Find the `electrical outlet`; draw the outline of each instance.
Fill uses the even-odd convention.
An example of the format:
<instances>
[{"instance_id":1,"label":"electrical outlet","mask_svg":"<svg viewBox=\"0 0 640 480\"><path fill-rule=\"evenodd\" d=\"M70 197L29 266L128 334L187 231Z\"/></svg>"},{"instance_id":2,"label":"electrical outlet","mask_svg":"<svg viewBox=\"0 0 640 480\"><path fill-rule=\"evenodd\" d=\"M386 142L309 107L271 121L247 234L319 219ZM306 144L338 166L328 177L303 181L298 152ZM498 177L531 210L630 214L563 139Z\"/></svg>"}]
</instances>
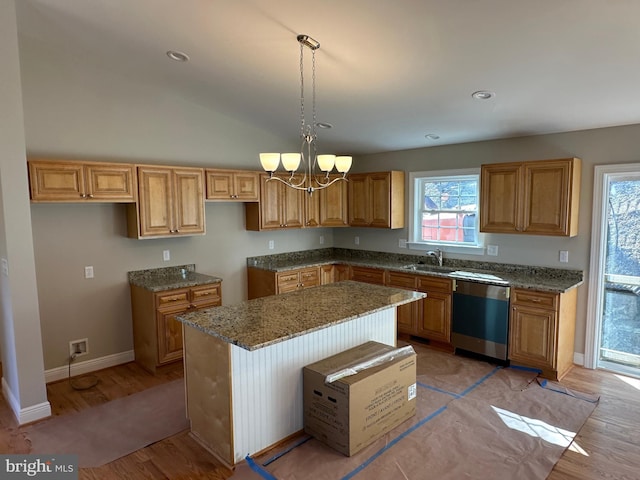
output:
<instances>
[{"instance_id":1,"label":"electrical outlet","mask_svg":"<svg viewBox=\"0 0 640 480\"><path fill-rule=\"evenodd\" d=\"M89 353L88 342L88 338L83 338L85 339L73 340L69 342L69 350L70 356L76 357L86 355Z\"/></svg>"},{"instance_id":2,"label":"electrical outlet","mask_svg":"<svg viewBox=\"0 0 640 480\"><path fill-rule=\"evenodd\" d=\"M170 250L164 250L163 253L163 261L169 261L170 259Z\"/></svg>"},{"instance_id":3,"label":"electrical outlet","mask_svg":"<svg viewBox=\"0 0 640 480\"><path fill-rule=\"evenodd\" d=\"M360 241L359 236L355 236L354 239L354 243L355 245L359 245Z\"/></svg>"},{"instance_id":4,"label":"electrical outlet","mask_svg":"<svg viewBox=\"0 0 640 480\"><path fill-rule=\"evenodd\" d=\"M275 246L275 244L274 240L269 240L268 244L268 248L271 250L273 250Z\"/></svg>"},{"instance_id":5,"label":"electrical outlet","mask_svg":"<svg viewBox=\"0 0 640 480\"><path fill-rule=\"evenodd\" d=\"M84 274L85 278L88 279L94 278L94 270L93 266L85 266L84 269L85 273Z\"/></svg>"},{"instance_id":6,"label":"electrical outlet","mask_svg":"<svg viewBox=\"0 0 640 480\"><path fill-rule=\"evenodd\" d=\"M559 261L563 263L567 263L568 261L568 251L562 250L559 253Z\"/></svg>"},{"instance_id":7,"label":"electrical outlet","mask_svg":"<svg viewBox=\"0 0 640 480\"><path fill-rule=\"evenodd\" d=\"M498 256L498 246L496 245L487 245L487 255L494 256Z\"/></svg>"},{"instance_id":8,"label":"electrical outlet","mask_svg":"<svg viewBox=\"0 0 640 480\"><path fill-rule=\"evenodd\" d=\"M2 258L1 261L1 268L2 274L6 277L8 277L9 273L8 261L6 258Z\"/></svg>"},{"instance_id":9,"label":"electrical outlet","mask_svg":"<svg viewBox=\"0 0 640 480\"><path fill-rule=\"evenodd\" d=\"M401 248L407 248L407 240L405 239L399 239L398 242L398 247Z\"/></svg>"},{"instance_id":10,"label":"electrical outlet","mask_svg":"<svg viewBox=\"0 0 640 480\"><path fill-rule=\"evenodd\" d=\"M324 244L325 240L324 236L322 235L321 234L319 238L319 242L322 246Z\"/></svg>"}]
</instances>

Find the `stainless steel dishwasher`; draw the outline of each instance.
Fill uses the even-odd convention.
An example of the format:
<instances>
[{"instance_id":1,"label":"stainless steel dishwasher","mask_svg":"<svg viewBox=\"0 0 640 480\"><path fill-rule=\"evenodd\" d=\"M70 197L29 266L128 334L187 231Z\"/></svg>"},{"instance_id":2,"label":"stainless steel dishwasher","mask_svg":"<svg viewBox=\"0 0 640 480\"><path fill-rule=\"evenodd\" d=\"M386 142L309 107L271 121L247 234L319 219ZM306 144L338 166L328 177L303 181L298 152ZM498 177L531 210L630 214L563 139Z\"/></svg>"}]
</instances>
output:
<instances>
[{"instance_id":1,"label":"stainless steel dishwasher","mask_svg":"<svg viewBox=\"0 0 640 480\"><path fill-rule=\"evenodd\" d=\"M453 295L452 329L451 342L455 348L472 352L503 360L507 360L507 350L509 319L509 287L475 282L456 280Z\"/></svg>"}]
</instances>

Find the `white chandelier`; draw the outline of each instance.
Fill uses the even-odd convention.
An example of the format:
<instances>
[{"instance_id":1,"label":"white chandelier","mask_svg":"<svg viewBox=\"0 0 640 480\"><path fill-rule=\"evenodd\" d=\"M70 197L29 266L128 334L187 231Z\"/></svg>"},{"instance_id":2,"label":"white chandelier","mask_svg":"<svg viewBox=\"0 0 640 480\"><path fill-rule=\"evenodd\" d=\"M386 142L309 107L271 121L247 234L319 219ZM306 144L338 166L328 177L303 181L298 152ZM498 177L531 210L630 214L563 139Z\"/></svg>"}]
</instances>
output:
<instances>
[{"instance_id":1,"label":"white chandelier","mask_svg":"<svg viewBox=\"0 0 640 480\"><path fill-rule=\"evenodd\" d=\"M315 52L320 46L319 42L307 35L298 35L297 40L300 45L300 81L301 87L300 118L300 134L302 141L300 153L260 153L260 161L264 170L269 173L269 180L277 180L292 188L307 191L310 195L316 190L325 188L340 180L346 181L346 175L352 164L352 156L338 156L330 154L317 155L316 149L317 127L315 99ZM308 47L312 53L312 121L308 124L305 119L304 100L304 47ZM286 179L274 175L281 160L283 168L291 175ZM334 167L343 176L332 179L329 176ZM301 174L296 173L302 161L303 167ZM316 168L323 172L317 173Z\"/></svg>"}]
</instances>

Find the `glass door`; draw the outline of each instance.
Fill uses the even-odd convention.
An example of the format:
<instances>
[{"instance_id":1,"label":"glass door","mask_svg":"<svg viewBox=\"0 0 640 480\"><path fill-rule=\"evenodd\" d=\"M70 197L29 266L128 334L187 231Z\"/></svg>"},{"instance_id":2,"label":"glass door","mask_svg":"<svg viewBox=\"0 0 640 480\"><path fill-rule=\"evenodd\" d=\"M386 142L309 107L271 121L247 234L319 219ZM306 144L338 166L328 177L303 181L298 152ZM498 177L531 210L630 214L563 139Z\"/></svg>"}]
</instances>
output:
<instances>
[{"instance_id":1,"label":"glass door","mask_svg":"<svg viewBox=\"0 0 640 480\"><path fill-rule=\"evenodd\" d=\"M593 283L596 291L592 293L598 296L596 312L594 357L596 367L617 371L622 373L640 376L640 170L637 165L627 165L602 174L602 190L600 196L594 195L594 206L599 206L603 216L598 224L594 223L594 234L598 227L600 239L596 267L598 281ZM592 263L595 257L592 250Z\"/></svg>"}]
</instances>

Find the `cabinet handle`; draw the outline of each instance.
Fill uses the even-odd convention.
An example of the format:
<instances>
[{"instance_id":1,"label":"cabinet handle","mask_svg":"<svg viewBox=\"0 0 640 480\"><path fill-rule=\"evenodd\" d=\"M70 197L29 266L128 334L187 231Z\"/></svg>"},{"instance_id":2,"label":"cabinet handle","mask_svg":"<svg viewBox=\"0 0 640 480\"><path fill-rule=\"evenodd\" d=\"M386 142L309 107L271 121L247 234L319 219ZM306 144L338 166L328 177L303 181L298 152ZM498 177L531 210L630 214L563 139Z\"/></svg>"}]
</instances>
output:
<instances>
[{"instance_id":1,"label":"cabinet handle","mask_svg":"<svg viewBox=\"0 0 640 480\"><path fill-rule=\"evenodd\" d=\"M89 194L88 197L89 198L94 198L94 195L93 194Z\"/></svg>"},{"instance_id":2,"label":"cabinet handle","mask_svg":"<svg viewBox=\"0 0 640 480\"><path fill-rule=\"evenodd\" d=\"M82 193L80 195L81 198L86 198L86 194Z\"/></svg>"}]
</instances>

